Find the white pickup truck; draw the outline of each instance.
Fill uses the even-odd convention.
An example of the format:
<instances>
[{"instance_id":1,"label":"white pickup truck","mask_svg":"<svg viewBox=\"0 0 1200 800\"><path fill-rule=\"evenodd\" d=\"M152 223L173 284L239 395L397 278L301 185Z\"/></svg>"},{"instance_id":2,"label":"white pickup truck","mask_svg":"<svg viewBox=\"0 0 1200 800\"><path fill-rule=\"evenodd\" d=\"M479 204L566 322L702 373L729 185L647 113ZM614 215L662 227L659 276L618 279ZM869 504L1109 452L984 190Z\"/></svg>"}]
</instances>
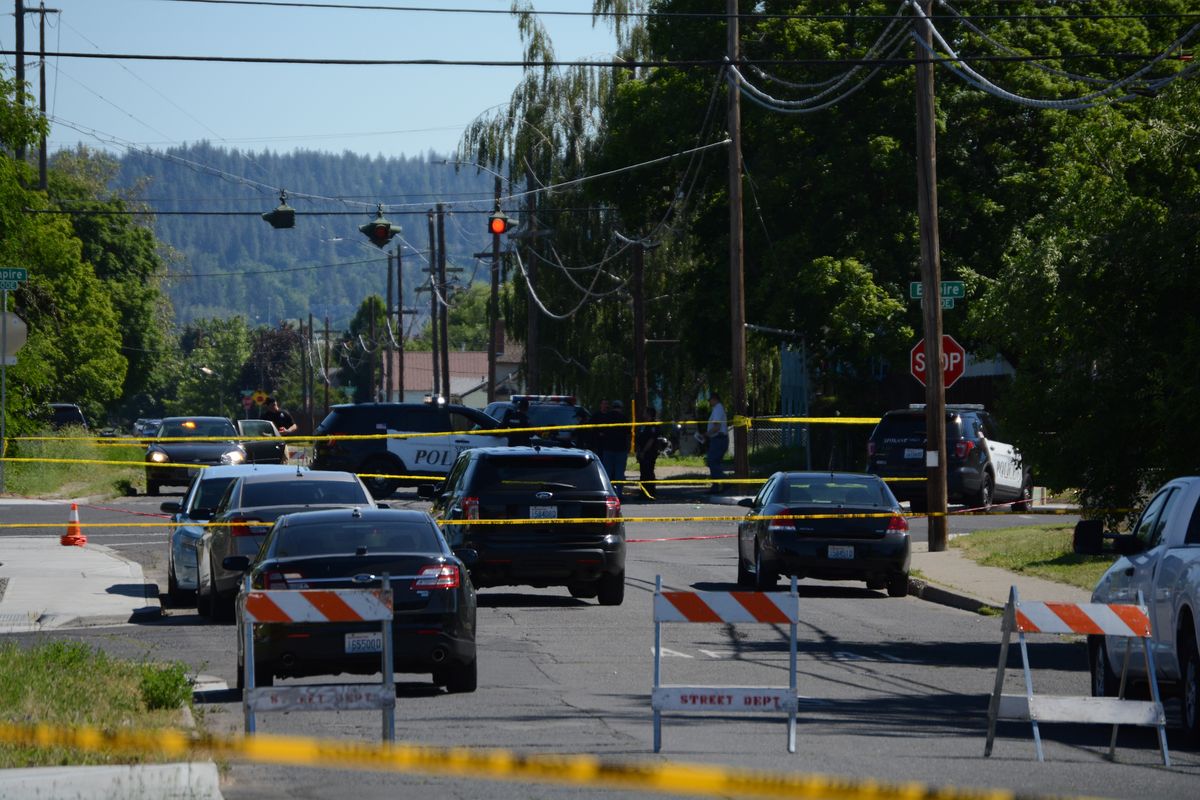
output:
<instances>
[{"instance_id":1,"label":"white pickup truck","mask_svg":"<svg viewBox=\"0 0 1200 800\"><path fill-rule=\"evenodd\" d=\"M1121 556L1104 574L1093 593L1093 603L1136 603L1140 591L1152 622L1154 666L1163 690L1181 696L1184 728L1193 741L1200 741L1200 585L1200 475L1174 479L1160 488L1151 498L1131 532L1115 537L1114 545ZM1097 635L1088 637L1092 690L1094 696L1116 696L1118 680L1125 658L1125 639ZM1132 679L1146 681L1145 660L1136 642L1130 656L1129 673Z\"/></svg>"}]
</instances>

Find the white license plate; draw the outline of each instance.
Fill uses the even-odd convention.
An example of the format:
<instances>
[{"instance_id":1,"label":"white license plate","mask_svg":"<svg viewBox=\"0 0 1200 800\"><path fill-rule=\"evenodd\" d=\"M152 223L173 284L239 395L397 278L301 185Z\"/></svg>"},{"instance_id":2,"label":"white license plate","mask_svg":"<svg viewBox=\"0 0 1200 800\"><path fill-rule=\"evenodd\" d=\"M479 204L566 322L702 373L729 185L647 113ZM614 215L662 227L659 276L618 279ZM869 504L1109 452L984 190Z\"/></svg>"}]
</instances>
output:
<instances>
[{"instance_id":1,"label":"white license plate","mask_svg":"<svg viewBox=\"0 0 1200 800\"><path fill-rule=\"evenodd\" d=\"M378 632L371 633L345 633L345 652L349 654L370 653L382 653L382 633Z\"/></svg>"},{"instance_id":2,"label":"white license plate","mask_svg":"<svg viewBox=\"0 0 1200 800\"><path fill-rule=\"evenodd\" d=\"M904 455L904 459L913 460L922 458L923 452L921 448L905 448Z\"/></svg>"},{"instance_id":3,"label":"white license plate","mask_svg":"<svg viewBox=\"0 0 1200 800\"><path fill-rule=\"evenodd\" d=\"M832 560L835 559L839 560L854 559L854 546L832 545L828 547L828 558Z\"/></svg>"},{"instance_id":4,"label":"white license plate","mask_svg":"<svg viewBox=\"0 0 1200 800\"><path fill-rule=\"evenodd\" d=\"M558 517L557 506L530 506L530 519L552 519Z\"/></svg>"}]
</instances>

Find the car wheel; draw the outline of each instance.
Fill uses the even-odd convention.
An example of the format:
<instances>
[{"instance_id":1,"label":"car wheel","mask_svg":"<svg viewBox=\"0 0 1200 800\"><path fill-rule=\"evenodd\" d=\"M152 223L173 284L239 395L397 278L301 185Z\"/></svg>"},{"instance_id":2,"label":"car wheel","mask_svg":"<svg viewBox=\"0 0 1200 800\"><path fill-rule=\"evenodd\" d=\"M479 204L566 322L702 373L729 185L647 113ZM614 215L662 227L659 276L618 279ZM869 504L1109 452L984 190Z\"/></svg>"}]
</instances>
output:
<instances>
[{"instance_id":1,"label":"car wheel","mask_svg":"<svg viewBox=\"0 0 1200 800\"><path fill-rule=\"evenodd\" d=\"M160 486L157 482L153 482L147 481L147 496L159 496L160 492Z\"/></svg>"},{"instance_id":2,"label":"car wheel","mask_svg":"<svg viewBox=\"0 0 1200 800\"><path fill-rule=\"evenodd\" d=\"M1119 685L1118 678L1113 672L1108 658L1103 636L1093 635L1088 637L1089 656L1091 676L1091 692L1093 697L1113 697L1117 696Z\"/></svg>"},{"instance_id":3,"label":"car wheel","mask_svg":"<svg viewBox=\"0 0 1200 800\"><path fill-rule=\"evenodd\" d=\"M1194 637L1189 633L1180 650L1182 687L1182 715L1184 731L1193 744L1200 743L1200 655Z\"/></svg>"},{"instance_id":4,"label":"car wheel","mask_svg":"<svg viewBox=\"0 0 1200 800\"><path fill-rule=\"evenodd\" d=\"M1011 505L1011 510L1016 513L1026 513L1030 511L1032 506L1032 497L1033 483L1031 475L1025 474L1020 494L1018 500Z\"/></svg>"},{"instance_id":5,"label":"car wheel","mask_svg":"<svg viewBox=\"0 0 1200 800\"><path fill-rule=\"evenodd\" d=\"M363 477L363 481L374 499L386 498L393 494L401 481L395 478ZM374 457L363 463L360 472L370 474L394 474L404 471L404 466L384 457Z\"/></svg>"},{"instance_id":6,"label":"car wheel","mask_svg":"<svg viewBox=\"0 0 1200 800\"><path fill-rule=\"evenodd\" d=\"M909 580L909 575L905 572L888 576L886 584L886 590L889 597L899 598L908 596Z\"/></svg>"},{"instance_id":7,"label":"car wheel","mask_svg":"<svg viewBox=\"0 0 1200 800\"><path fill-rule=\"evenodd\" d=\"M764 559L762 553L761 548L756 546L755 555L755 567L754 584L757 591L762 592L771 591L776 589L778 576Z\"/></svg>"},{"instance_id":8,"label":"car wheel","mask_svg":"<svg viewBox=\"0 0 1200 800\"><path fill-rule=\"evenodd\" d=\"M473 659L467 663L457 663L447 667L440 668L433 673L433 679L436 684L445 687L448 693L468 693L475 692L477 688L477 660Z\"/></svg>"},{"instance_id":9,"label":"car wheel","mask_svg":"<svg viewBox=\"0 0 1200 800\"><path fill-rule=\"evenodd\" d=\"M618 574L603 574L598 583L597 592L599 604L606 606L616 606L622 604L625 590L625 571L621 570Z\"/></svg>"},{"instance_id":10,"label":"car wheel","mask_svg":"<svg viewBox=\"0 0 1200 800\"><path fill-rule=\"evenodd\" d=\"M755 584L754 577L739 554L737 558L737 583L739 587L749 588L753 588Z\"/></svg>"},{"instance_id":11,"label":"car wheel","mask_svg":"<svg viewBox=\"0 0 1200 800\"><path fill-rule=\"evenodd\" d=\"M993 486L992 477L990 472L985 471L981 477L981 482L979 490L975 498L975 506L981 508L988 508L992 505L993 497Z\"/></svg>"},{"instance_id":12,"label":"car wheel","mask_svg":"<svg viewBox=\"0 0 1200 800\"><path fill-rule=\"evenodd\" d=\"M887 579L874 578L866 580L866 585L867 589L877 591L884 590L887 586Z\"/></svg>"},{"instance_id":13,"label":"car wheel","mask_svg":"<svg viewBox=\"0 0 1200 800\"><path fill-rule=\"evenodd\" d=\"M172 606L177 607L181 607L186 605L192 594L192 592L183 589L179 587L173 563L169 568L168 573L168 599Z\"/></svg>"},{"instance_id":14,"label":"car wheel","mask_svg":"<svg viewBox=\"0 0 1200 800\"><path fill-rule=\"evenodd\" d=\"M580 582L568 584L568 590L572 597L580 599L588 599L596 597L598 592L598 587L597 582Z\"/></svg>"}]
</instances>

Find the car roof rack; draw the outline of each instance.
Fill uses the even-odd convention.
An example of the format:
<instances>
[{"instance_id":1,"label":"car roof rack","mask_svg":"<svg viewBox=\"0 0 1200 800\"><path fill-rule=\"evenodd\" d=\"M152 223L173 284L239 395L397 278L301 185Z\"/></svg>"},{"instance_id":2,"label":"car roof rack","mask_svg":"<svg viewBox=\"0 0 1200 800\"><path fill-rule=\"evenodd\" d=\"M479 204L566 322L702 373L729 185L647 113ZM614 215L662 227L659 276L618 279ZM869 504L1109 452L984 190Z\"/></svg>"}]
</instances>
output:
<instances>
[{"instance_id":1,"label":"car roof rack","mask_svg":"<svg viewBox=\"0 0 1200 800\"><path fill-rule=\"evenodd\" d=\"M984 404L970 403L947 403L944 407L949 410L962 410L981 411L985 410ZM922 403L912 403L907 407L911 410L920 410L926 408L926 404Z\"/></svg>"}]
</instances>

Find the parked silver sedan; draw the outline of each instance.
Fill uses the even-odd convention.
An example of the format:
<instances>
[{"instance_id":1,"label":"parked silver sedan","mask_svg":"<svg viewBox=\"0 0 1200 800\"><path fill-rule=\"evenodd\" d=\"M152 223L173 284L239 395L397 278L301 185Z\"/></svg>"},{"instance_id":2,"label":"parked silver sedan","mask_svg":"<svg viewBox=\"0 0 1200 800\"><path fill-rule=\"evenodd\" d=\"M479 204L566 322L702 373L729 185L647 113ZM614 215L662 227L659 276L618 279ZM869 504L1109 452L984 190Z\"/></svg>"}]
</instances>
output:
<instances>
[{"instance_id":1,"label":"parked silver sedan","mask_svg":"<svg viewBox=\"0 0 1200 800\"><path fill-rule=\"evenodd\" d=\"M341 508L373 509L376 504L363 482L353 473L337 471L313 471L298 466L279 471L241 476L233 480L215 509L197 544L197 607L200 614L220 621L233 621L234 602L243 573L224 569L223 560L230 556L254 557L275 520L282 515L297 512Z\"/></svg>"},{"instance_id":2,"label":"parked silver sedan","mask_svg":"<svg viewBox=\"0 0 1200 800\"><path fill-rule=\"evenodd\" d=\"M186 491L182 501L163 502L160 509L171 516L168 528L168 597L173 605L182 606L193 600L197 585L197 548L206 523L233 480L244 475L279 473L295 473L297 468L280 465L268 465L241 464L210 467L199 472Z\"/></svg>"}]
</instances>

